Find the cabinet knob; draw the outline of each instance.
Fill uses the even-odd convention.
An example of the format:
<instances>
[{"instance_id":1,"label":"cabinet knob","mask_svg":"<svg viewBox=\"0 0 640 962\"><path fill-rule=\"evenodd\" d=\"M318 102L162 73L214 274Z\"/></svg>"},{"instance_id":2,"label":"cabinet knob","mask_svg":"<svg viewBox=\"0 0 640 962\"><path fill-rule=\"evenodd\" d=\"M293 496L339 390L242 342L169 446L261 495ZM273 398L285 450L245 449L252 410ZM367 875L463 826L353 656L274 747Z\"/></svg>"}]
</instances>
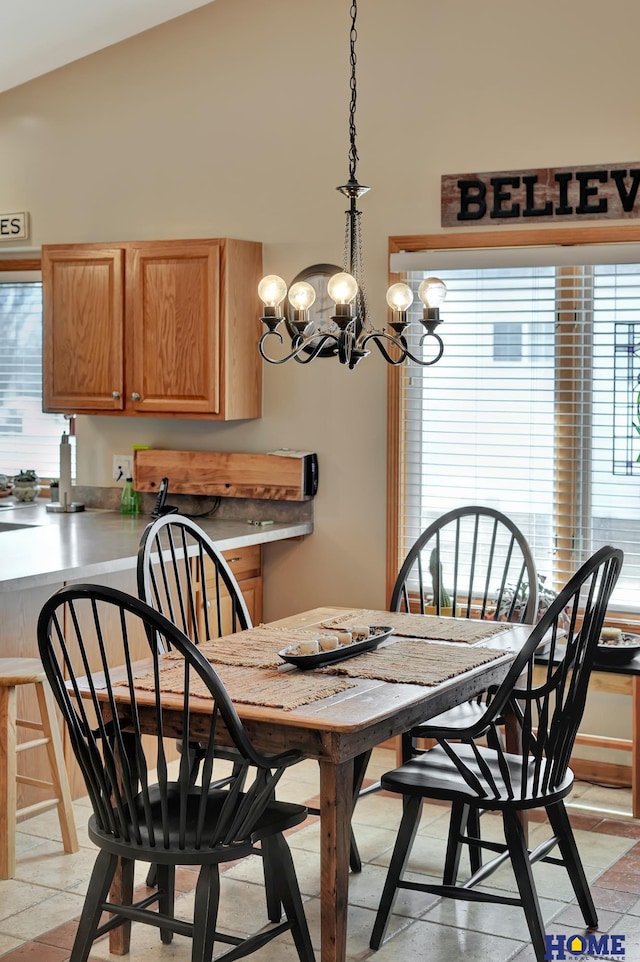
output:
<instances>
[{"instance_id":1,"label":"cabinet knob","mask_svg":"<svg viewBox=\"0 0 640 962\"><path fill-rule=\"evenodd\" d=\"M119 399L120 399L121 395L120 391L114 390L112 393L112 397L114 400Z\"/></svg>"},{"instance_id":2,"label":"cabinet knob","mask_svg":"<svg viewBox=\"0 0 640 962\"><path fill-rule=\"evenodd\" d=\"M137 392L133 392L131 395L131 400L134 401L138 401L141 399L141 395Z\"/></svg>"},{"instance_id":3,"label":"cabinet knob","mask_svg":"<svg viewBox=\"0 0 640 962\"><path fill-rule=\"evenodd\" d=\"M228 563L231 564L235 563L241 560L241 556L235 556L228 559Z\"/></svg>"}]
</instances>

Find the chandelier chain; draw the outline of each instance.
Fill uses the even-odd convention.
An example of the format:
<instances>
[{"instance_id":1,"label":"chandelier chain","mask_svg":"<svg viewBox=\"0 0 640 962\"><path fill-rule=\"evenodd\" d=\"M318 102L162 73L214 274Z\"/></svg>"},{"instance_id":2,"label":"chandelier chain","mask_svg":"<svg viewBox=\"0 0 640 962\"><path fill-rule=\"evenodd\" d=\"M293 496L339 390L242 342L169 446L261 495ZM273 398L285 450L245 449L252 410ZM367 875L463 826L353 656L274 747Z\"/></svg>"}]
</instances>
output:
<instances>
[{"instance_id":1,"label":"chandelier chain","mask_svg":"<svg viewBox=\"0 0 640 962\"><path fill-rule=\"evenodd\" d=\"M370 328L365 281L364 262L362 239L361 218L361 212L357 210L357 261L359 276L358 306L364 331Z\"/></svg>"},{"instance_id":2,"label":"chandelier chain","mask_svg":"<svg viewBox=\"0 0 640 962\"><path fill-rule=\"evenodd\" d=\"M353 0L350 10L351 19L350 38L350 64L351 68L350 87L351 93L349 115L349 137L350 141L349 154L349 162L350 180L355 182L357 163L359 159L356 144L356 125L355 121L357 98L356 66L357 62L355 47L357 36L356 22L357 14L357 0Z\"/></svg>"}]
</instances>

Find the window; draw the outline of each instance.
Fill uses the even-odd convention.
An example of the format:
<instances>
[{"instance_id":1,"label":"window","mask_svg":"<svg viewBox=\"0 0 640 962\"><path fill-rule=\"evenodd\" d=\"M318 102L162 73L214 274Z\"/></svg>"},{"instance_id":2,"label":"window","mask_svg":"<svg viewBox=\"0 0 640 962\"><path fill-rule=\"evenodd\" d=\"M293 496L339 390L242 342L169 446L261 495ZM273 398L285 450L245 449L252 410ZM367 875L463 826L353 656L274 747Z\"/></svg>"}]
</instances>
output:
<instances>
[{"instance_id":1,"label":"window","mask_svg":"<svg viewBox=\"0 0 640 962\"><path fill-rule=\"evenodd\" d=\"M389 453L398 486L397 509L391 508L397 540L389 552L390 581L409 548L426 525L447 510L465 504L485 504L502 510L519 525L529 540L539 569L549 586L559 586L598 547L609 542L625 550L625 564L611 607L631 613L631 620L640 620L640 476L633 473L640 453L640 432L634 428L640 359L623 370L615 356L633 359L640 350L640 335L634 342L634 323L640 316L640 250L635 250L636 263L581 263L580 250L572 249L576 264L562 263L526 263L528 252L518 251L517 265L445 268L426 252L424 270L406 270L407 280L415 290L424 276L437 273L449 287L442 313L445 354L435 367L404 366L391 376L398 403L398 442ZM619 449L623 438L628 450Z\"/></svg>"},{"instance_id":2,"label":"window","mask_svg":"<svg viewBox=\"0 0 640 962\"><path fill-rule=\"evenodd\" d=\"M61 415L43 414L42 409L42 285L40 281L8 281L5 275L0 275L0 323L2 331L0 354L0 473L13 476L23 469L34 469L41 478L57 477L59 472L59 443L63 431L69 432L69 422Z\"/></svg>"}]
</instances>

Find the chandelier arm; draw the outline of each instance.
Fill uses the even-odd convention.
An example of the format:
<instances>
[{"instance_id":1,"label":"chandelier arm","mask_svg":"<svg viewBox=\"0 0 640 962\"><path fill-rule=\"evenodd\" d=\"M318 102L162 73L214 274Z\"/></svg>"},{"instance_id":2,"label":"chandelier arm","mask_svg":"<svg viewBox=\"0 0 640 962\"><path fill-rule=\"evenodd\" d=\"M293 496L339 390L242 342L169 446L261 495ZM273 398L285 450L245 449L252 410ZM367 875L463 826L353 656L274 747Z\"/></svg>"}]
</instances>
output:
<instances>
[{"instance_id":1,"label":"chandelier arm","mask_svg":"<svg viewBox=\"0 0 640 962\"><path fill-rule=\"evenodd\" d=\"M438 342L438 352L433 359L425 360L414 355L409 349L404 336L394 337L384 332L375 332L363 338L359 345L363 350L369 341L373 341L387 362L393 366L401 364L408 359L421 366L431 366L440 360L444 351L444 345L440 336L435 333L427 333L422 336L419 343L421 347L430 336ZM384 347L383 340L389 342L401 352L400 357L395 360Z\"/></svg>"},{"instance_id":2,"label":"chandelier arm","mask_svg":"<svg viewBox=\"0 0 640 962\"><path fill-rule=\"evenodd\" d=\"M368 342L373 341L387 363L396 366L403 363L407 356L408 352L406 346L402 344L399 340L383 332L374 332L364 337L358 346L364 351ZM401 351L400 357L396 360L390 355L383 343L383 339L388 341Z\"/></svg>"},{"instance_id":3,"label":"chandelier arm","mask_svg":"<svg viewBox=\"0 0 640 962\"><path fill-rule=\"evenodd\" d=\"M301 363L308 363L316 358L328 342L332 340L337 347L338 340L337 336L332 334L325 334L319 337L318 343L309 349L309 341L297 335L292 339L292 349L290 353L281 358L275 358L268 356L263 346L270 335L275 334L282 345L284 340L281 334L277 331L265 331L262 335L259 342L259 352L263 359L269 363L274 364L282 364L289 360L294 359ZM305 360L301 360L299 356L305 349L309 352L308 356Z\"/></svg>"},{"instance_id":4,"label":"chandelier arm","mask_svg":"<svg viewBox=\"0 0 640 962\"><path fill-rule=\"evenodd\" d=\"M293 355L295 360L301 364L308 364L321 354L327 341L334 341L333 356L337 354L337 336L329 334L323 334L320 338L317 344L310 348L308 338L303 342L300 349ZM305 350L307 356L304 358L300 357L301 350Z\"/></svg>"},{"instance_id":5,"label":"chandelier arm","mask_svg":"<svg viewBox=\"0 0 640 962\"><path fill-rule=\"evenodd\" d=\"M421 348L428 338L432 338L437 342L438 348L438 352L433 359L427 362L421 361L416 361L424 366L429 366L435 364L442 358L444 351L444 343L440 335L435 332L426 332L421 338L419 343ZM407 351L407 355L411 360L416 360L411 353L412 352Z\"/></svg>"}]
</instances>

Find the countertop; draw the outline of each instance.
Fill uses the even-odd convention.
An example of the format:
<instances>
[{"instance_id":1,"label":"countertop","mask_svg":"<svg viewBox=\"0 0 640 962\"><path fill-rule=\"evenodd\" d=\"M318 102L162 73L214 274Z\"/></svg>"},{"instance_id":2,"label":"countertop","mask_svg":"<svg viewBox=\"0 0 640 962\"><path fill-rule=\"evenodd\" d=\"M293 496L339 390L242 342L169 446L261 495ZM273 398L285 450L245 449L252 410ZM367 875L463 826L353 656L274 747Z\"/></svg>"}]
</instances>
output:
<instances>
[{"instance_id":1,"label":"countertop","mask_svg":"<svg viewBox=\"0 0 640 962\"><path fill-rule=\"evenodd\" d=\"M8 499L0 505L0 593L90 577L135 568L140 537L150 519L149 515L125 516L115 511L94 509L65 514L47 513L44 498L32 503L7 503ZM227 520L203 517L194 519L223 550L299 537L312 533L313 523L308 521L277 522L269 525L249 525L246 520ZM24 526L13 530L9 526L14 524Z\"/></svg>"}]
</instances>

